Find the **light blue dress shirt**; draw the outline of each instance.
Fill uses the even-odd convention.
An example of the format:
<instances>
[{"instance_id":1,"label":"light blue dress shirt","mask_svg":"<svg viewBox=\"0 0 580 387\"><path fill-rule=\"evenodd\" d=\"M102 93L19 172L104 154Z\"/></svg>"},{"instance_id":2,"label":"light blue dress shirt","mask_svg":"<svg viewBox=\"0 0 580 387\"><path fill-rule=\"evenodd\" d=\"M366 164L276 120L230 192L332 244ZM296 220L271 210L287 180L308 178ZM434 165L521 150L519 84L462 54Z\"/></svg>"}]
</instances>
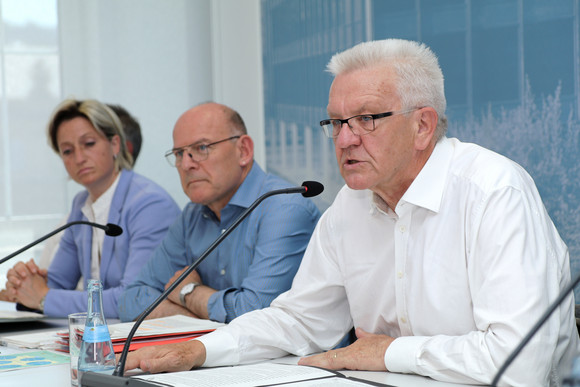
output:
<instances>
[{"instance_id":1,"label":"light blue dress shirt","mask_svg":"<svg viewBox=\"0 0 580 387\"><path fill-rule=\"evenodd\" d=\"M268 306L275 297L289 289L320 214L314 203L298 194L283 194L267 198L201 263L197 270L204 284L218 291L211 296L208 303L209 319L226 323L246 312ZM127 287L119 302L119 315L122 321L132 321L163 292L165 285L175 272L193 263L212 243L226 229L260 196L269 191L293 186L277 176L267 174L254 162L252 169L230 201L221 212L221 221L204 205L188 203L135 281Z\"/></svg>"}]
</instances>

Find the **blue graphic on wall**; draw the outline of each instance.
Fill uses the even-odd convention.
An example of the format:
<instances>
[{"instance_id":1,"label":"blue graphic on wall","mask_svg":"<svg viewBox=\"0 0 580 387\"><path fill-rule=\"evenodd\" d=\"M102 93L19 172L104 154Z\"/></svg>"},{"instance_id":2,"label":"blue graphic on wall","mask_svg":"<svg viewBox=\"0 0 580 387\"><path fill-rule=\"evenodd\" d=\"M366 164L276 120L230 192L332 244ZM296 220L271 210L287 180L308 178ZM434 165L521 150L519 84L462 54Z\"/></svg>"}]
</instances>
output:
<instances>
[{"instance_id":1,"label":"blue graphic on wall","mask_svg":"<svg viewBox=\"0 0 580 387\"><path fill-rule=\"evenodd\" d=\"M573 275L580 272L580 8L578 0L414 0L262 0L262 9L265 110L267 158L268 169L296 183L313 178L324 183L325 191L317 203L322 210L329 205L343 183L336 164L333 143L322 135L318 122L326 117L327 94L332 80L324 66L333 54L362 41L387 38L403 38L425 42L438 55L446 80L449 126L448 136L479 144L511 158L525 168L535 180L547 209L569 249ZM580 300L580 290L576 289L576 299Z\"/></svg>"}]
</instances>

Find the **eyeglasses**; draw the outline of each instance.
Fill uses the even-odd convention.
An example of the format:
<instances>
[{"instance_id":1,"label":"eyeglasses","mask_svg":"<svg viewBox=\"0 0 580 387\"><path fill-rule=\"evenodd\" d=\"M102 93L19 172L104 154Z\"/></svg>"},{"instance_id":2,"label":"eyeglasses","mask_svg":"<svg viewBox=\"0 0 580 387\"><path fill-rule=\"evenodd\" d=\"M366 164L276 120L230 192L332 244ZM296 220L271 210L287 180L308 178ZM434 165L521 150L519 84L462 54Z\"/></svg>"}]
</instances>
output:
<instances>
[{"instance_id":1,"label":"eyeglasses","mask_svg":"<svg viewBox=\"0 0 580 387\"><path fill-rule=\"evenodd\" d=\"M375 124L375 120L395 115L408 113L419 109L421 108L413 108L407 110L386 112L382 113L374 114L357 115L346 119L328 119L320 121L320 124L326 136L330 138L337 138L339 135L343 125L346 123L354 135L361 136L370 133L376 129Z\"/></svg>"},{"instance_id":2,"label":"eyeglasses","mask_svg":"<svg viewBox=\"0 0 580 387\"><path fill-rule=\"evenodd\" d=\"M210 147L226 141L236 139L241 137L241 135L236 135L217 141L208 144L202 143L196 143L183 147L179 148L175 148L171 150L166 152L164 156L168 162L172 166L179 167L182 162L184 154L187 154L192 160L196 162L200 162L206 160L209 156L209 149Z\"/></svg>"}]
</instances>

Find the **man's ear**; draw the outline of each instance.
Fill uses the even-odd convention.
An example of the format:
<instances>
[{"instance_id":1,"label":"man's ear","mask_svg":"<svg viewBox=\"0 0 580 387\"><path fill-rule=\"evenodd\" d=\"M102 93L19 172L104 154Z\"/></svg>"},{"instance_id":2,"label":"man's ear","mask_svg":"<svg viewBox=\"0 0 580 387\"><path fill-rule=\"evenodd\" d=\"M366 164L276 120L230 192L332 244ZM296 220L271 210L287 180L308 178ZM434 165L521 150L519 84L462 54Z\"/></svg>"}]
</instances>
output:
<instances>
[{"instance_id":1,"label":"man's ear","mask_svg":"<svg viewBox=\"0 0 580 387\"><path fill-rule=\"evenodd\" d=\"M246 135L242 135L238 140L238 147L240 154L240 165L243 166L250 164L253 159L254 155L254 146L253 141L250 136Z\"/></svg>"},{"instance_id":2,"label":"man's ear","mask_svg":"<svg viewBox=\"0 0 580 387\"><path fill-rule=\"evenodd\" d=\"M428 148L431 143L434 136L437 125L438 119L438 115L434 108L430 107L424 107L415 112L417 122L418 126L415 139L415 146L416 150L424 150Z\"/></svg>"}]
</instances>

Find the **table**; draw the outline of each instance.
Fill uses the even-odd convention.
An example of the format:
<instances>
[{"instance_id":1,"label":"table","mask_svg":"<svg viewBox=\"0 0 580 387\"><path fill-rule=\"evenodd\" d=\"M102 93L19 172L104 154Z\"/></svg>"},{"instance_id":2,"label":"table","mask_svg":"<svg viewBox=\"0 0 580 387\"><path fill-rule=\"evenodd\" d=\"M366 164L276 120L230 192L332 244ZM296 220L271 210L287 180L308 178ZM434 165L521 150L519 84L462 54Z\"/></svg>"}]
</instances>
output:
<instances>
[{"instance_id":1,"label":"table","mask_svg":"<svg viewBox=\"0 0 580 387\"><path fill-rule=\"evenodd\" d=\"M68 363L54 366L31 368L20 370L0 373L0 386L26 386L41 385L44 387L57 387L70 386L70 371ZM422 376L391 373L387 372L357 371L346 371L339 371L347 376L384 384L403 387L409 386L416 387L454 387L469 386L460 384L441 382ZM32 322L0 324L0 336L4 335L21 334L30 331L38 332L45 331L52 331L66 329L67 325L67 319L45 319ZM288 357L281 361L276 362L293 363L297 362L298 357ZM119 321L113 320L107 322L111 324ZM0 346L0 355L2 352L2 346Z\"/></svg>"}]
</instances>

